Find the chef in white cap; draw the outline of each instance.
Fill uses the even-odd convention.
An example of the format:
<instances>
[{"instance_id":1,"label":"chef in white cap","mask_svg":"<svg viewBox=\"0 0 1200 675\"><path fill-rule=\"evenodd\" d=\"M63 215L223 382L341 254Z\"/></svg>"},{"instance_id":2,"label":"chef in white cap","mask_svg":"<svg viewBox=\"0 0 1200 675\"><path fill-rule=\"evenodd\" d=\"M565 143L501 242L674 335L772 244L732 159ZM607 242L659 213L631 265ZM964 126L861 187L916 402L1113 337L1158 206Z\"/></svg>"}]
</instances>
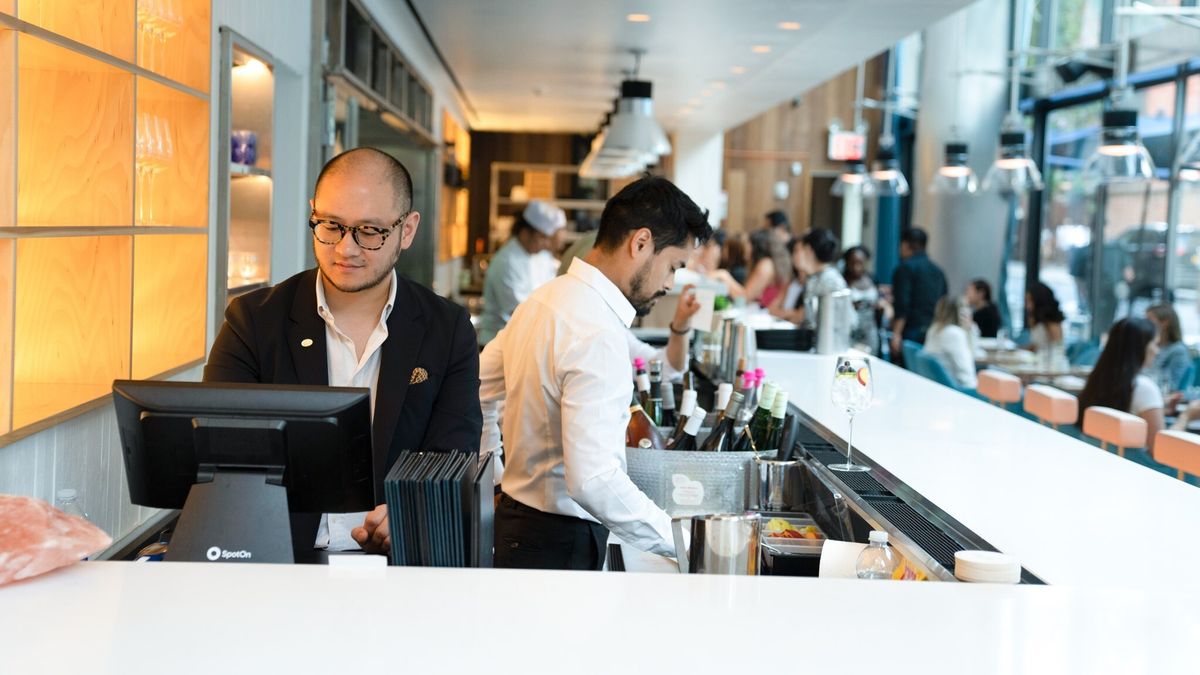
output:
<instances>
[{"instance_id":1,"label":"chef in white cap","mask_svg":"<svg viewBox=\"0 0 1200 675\"><path fill-rule=\"evenodd\" d=\"M564 211L544 201L534 200L529 203L520 217L514 223L510 239L492 256L487 269L484 287L484 310L479 323L479 345L484 346L506 325L516 307L537 288L556 276L558 262L550 252L557 245L566 221Z\"/></svg>"}]
</instances>

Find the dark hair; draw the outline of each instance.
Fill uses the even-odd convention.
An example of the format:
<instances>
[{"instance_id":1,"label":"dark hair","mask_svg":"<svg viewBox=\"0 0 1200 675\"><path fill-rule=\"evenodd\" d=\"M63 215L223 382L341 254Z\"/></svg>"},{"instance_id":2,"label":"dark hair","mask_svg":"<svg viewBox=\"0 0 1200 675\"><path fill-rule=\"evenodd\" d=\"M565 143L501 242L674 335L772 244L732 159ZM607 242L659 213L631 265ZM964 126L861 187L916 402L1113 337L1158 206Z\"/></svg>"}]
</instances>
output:
<instances>
[{"instance_id":1,"label":"dark hair","mask_svg":"<svg viewBox=\"0 0 1200 675\"><path fill-rule=\"evenodd\" d=\"M766 213L765 218L770 222L770 226L774 228L783 227L790 227L790 223L787 215L783 211L777 210Z\"/></svg>"},{"instance_id":2,"label":"dark hair","mask_svg":"<svg viewBox=\"0 0 1200 675\"><path fill-rule=\"evenodd\" d=\"M836 260L840 245L838 238L828 229L821 228L811 230L802 237L801 242L813 251L818 261L825 263L830 263Z\"/></svg>"},{"instance_id":3,"label":"dark hair","mask_svg":"<svg viewBox=\"0 0 1200 675\"><path fill-rule=\"evenodd\" d=\"M871 260L872 255L869 249L862 245L855 245L848 248L843 252L842 257L843 261L848 261L851 256L856 253L861 253L865 261L866 260Z\"/></svg>"},{"instance_id":4,"label":"dark hair","mask_svg":"<svg viewBox=\"0 0 1200 675\"><path fill-rule=\"evenodd\" d=\"M1045 323L1061 323L1065 317L1053 292L1046 284L1038 281L1027 289L1032 299L1033 307L1027 314L1030 326Z\"/></svg>"},{"instance_id":5,"label":"dark hair","mask_svg":"<svg viewBox=\"0 0 1200 675\"><path fill-rule=\"evenodd\" d=\"M690 245L693 238L702 243L712 235L712 229L707 221L708 212L700 209L689 197L669 181L661 177L647 176L628 184L607 202L602 213L595 246L603 250L612 251L619 247L630 233L642 228L648 228L652 233L655 254L671 246Z\"/></svg>"},{"instance_id":6,"label":"dark hair","mask_svg":"<svg viewBox=\"0 0 1200 675\"><path fill-rule=\"evenodd\" d=\"M971 286L983 297L984 301L990 304L992 301L992 292L990 284L985 280L981 278L977 278L970 282Z\"/></svg>"},{"instance_id":7,"label":"dark hair","mask_svg":"<svg viewBox=\"0 0 1200 675\"><path fill-rule=\"evenodd\" d=\"M747 255L747 249L744 236L740 234L733 234L728 236L722 246L721 259L719 265L722 269L732 270L740 266L744 268L748 266Z\"/></svg>"},{"instance_id":8,"label":"dark hair","mask_svg":"<svg viewBox=\"0 0 1200 675\"><path fill-rule=\"evenodd\" d=\"M1167 304L1158 304L1148 308L1147 313L1151 314L1161 325L1162 334L1158 337L1160 344L1167 345L1182 341L1182 334L1179 317L1171 305Z\"/></svg>"},{"instance_id":9,"label":"dark hair","mask_svg":"<svg viewBox=\"0 0 1200 675\"><path fill-rule=\"evenodd\" d=\"M387 152L371 147L364 146L345 151L330 159L323 167L319 173L314 186L314 197L322 181L326 176L364 166L373 161L378 163L383 170L384 176L392 185L397 204L402 212L412 208L412 180L408 171L401 162Z\"/></svg>"},{"instance_id":10,"label":"dark hair","mask_svg":"<svg viewBox=\"0 0 1200 675\"><path fill-rule=\"evenodd\" d=\"M1119 320L1110 327L1107 342L1079 397L1079 414L1078 423L1082 424L1083 414L1088 407L1102 406L1128 412L1131 404L1134 379L1144 365L1147 346L1155 337L1155 327L1149 320L1134 317Z\"/></svg>"},{"instance_id":11,"label":"dark hair","mask_svg":"<svg viewBox=\"0 0 1200 675\"><path fill-rule=\"evenodd\" d=\"M524 230L536 231L536 230L529 221L525 218L523 214L518 214L515 219L511 229L511 236L516 237Z\"/></svg>"},{"instance_id":12,"label":"dark hair","mask_svg":"<svg viewBox=\"0 0 1200 675\"><path fill-rule=\"evenodd\" d=\"M928 241L928 235L924 230L918 227L913 227L904 231L901 235L901 242L906 243L916 252L920 252L926 249Z\"/></svg>"},{"instance_id":13,"label":"dark hair","mask_svg":"<svg viewBox=\"0 0 1200 675\"><path fill-rule=\"evenodd\" d=\"M785 282L790 278L790 271L793 265L784 244L781 244L770 230L759 229L750 234L751 256L751 267L756 266L759 261L764 258L770 258L775 268L775 276L774 283Z\"/></svg>"}]
</instances>

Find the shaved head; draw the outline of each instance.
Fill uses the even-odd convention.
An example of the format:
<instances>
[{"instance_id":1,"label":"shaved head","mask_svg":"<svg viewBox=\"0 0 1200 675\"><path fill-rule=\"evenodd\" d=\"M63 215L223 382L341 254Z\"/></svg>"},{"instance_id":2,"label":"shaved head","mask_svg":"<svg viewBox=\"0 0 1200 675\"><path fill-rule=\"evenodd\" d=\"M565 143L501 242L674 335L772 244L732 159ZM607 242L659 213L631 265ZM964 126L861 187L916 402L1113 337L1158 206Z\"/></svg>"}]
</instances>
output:
<instances>
[{"instance_id":1,"label":"shaved head","mask_svg":"<svg viewBox=\"0 0 1200 675\"><path fill-rule=\"evenodd\" d=\"M408 170L396 159L386 152L370 147L361 147L346 151L330 159L324 166L318 176L314 190L314 196L318 193L323 180L327 177L339 174L349 174L374 176L392 185L395 206L402 212L410 211L412 203L412 181Z\"/></svg>"}]
</instances>

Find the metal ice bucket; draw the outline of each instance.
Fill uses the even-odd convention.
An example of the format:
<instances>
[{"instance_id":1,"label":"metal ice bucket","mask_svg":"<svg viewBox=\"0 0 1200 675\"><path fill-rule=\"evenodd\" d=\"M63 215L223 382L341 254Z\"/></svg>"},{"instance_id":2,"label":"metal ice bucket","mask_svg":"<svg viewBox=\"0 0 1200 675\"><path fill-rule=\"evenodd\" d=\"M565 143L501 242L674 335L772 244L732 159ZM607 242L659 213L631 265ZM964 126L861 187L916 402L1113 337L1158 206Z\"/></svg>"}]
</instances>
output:
<instances>
[{"instance_id":1,"label":"metal ice bucket","mask_svg":"<svg viewBox=\"0 0 1200 675\"><path fill-rule=\"evenodd\" d=\"M726 574L731 575L758 575L760 515L756 513L742 514L716 514L673 519L672 526L680 573ZM690 547L685 547L684 521L691 521Z\"/></svg>"},{"instance_id":2,"label":"metal ice bucket","mask_svg":"<svg viewBox=\"0 0 1200 675\"><path fill-rule=\"evenodd\" d=\"M802 476L798 468L799 460L784 461L755 457L753 461L753 473L751 477L751 490L749 496L749 509L757 511L789 511L798 510L802 504L803 488Z\"/></svg>"}]
</instances>

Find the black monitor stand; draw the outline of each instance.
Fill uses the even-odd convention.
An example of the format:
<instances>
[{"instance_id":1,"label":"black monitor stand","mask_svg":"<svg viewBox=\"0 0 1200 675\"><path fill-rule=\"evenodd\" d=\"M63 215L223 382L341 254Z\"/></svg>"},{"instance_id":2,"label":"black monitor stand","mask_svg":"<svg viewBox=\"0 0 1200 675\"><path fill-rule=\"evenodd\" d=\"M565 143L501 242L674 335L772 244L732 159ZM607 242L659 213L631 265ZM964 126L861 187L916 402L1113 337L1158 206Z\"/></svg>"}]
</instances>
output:
<instances>
[{"instance_id":1,"label":"black monitor stand","mask_svg":"<svg viewBox=\"0 0 1200 675\"><path fill-rule=\"evenodd\" d=\"M284 434L286 423L279 420L243 420L224 418L196 418L193 422L193 439L198 467L195 483L191 487L165 557L169 561L202 562L294 563L287 493L282 479L286 458ZM231 466L230 457L237 457L236 466ZM257 461L246 462L248 455Z\"/></svg>"}]
</instances>

